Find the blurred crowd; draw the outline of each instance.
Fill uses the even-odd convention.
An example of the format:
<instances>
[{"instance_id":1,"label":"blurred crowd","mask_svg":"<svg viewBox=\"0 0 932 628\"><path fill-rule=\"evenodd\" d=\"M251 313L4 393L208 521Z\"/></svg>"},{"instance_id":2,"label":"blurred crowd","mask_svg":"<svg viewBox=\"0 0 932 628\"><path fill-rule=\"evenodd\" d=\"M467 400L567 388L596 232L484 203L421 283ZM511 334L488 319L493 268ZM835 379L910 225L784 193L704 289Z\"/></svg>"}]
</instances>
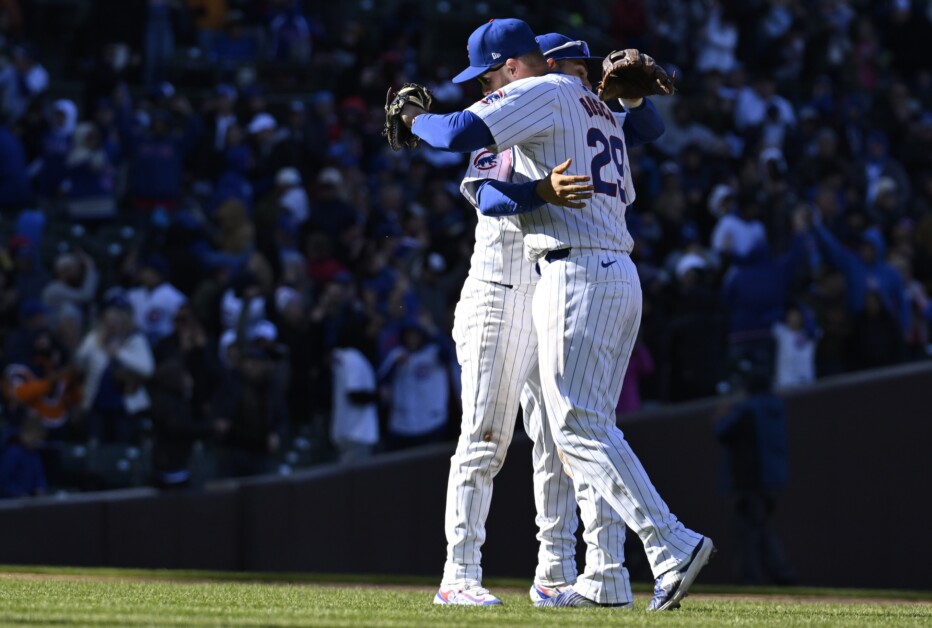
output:
<instances>
[{"instance_id":1,"label":"blurred crowd","mask_svg":"<svg viewBox=\"0 0 932 628\"><path fill-rule=\"evenodd\" d=\"M145 0L81 3L73 25L75 57L38 45L47 17L19 0L0 0L0 327L3 374L2 487L5 495L138 483L184 486L212 477L278 472L456 437L459 409L458 371L449 331L473 243L474 211L457 192L465 158L429 148L392 154L380 136L385 88L416 80L433 88L439 112L464 107L479 97L477 85L454 86L448 79L466 60L462 43L424 28L432 16L449 18L450 2L350 3L341 10L301 0ZM907 0L759 0L746 2L619 0L581 3L574 13L557 13L535 3L486 3L489 13L458 17L465 33L491 15L518 15L539 32L557 31L589 41L596 54L637 46L677 73L679 94L656 100L668 129L656 144L628 151L638 197L627 213L645 298L642 330L618 405L622 414L648 403L679 402L733 391L751 371L782 388L804 385L820 377L928 357L932 304L932 74L929 55L919 54L932 34L932 3Z\"/></svg>"}]
</instances>

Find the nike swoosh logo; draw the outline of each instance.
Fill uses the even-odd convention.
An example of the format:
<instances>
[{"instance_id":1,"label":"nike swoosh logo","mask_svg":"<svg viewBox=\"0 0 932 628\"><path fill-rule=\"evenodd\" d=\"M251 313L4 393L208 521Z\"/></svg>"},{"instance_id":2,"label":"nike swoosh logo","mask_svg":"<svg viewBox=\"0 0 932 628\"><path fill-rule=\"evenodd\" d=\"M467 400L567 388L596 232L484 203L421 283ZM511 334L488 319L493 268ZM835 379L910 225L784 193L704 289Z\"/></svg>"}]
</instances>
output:
<instances>
[{"instance_id":1,"label":"nike swoosh logo","mask_svg":"<svg viewBox=\"0 0 932 628\"><path fill-rule=\"evenodd\" d=\"M605 262L601 262L601 266L604 268L606 268L616 263L618 261L616 260L611 260L613 261Z\"/></svg>"}]
</instances>

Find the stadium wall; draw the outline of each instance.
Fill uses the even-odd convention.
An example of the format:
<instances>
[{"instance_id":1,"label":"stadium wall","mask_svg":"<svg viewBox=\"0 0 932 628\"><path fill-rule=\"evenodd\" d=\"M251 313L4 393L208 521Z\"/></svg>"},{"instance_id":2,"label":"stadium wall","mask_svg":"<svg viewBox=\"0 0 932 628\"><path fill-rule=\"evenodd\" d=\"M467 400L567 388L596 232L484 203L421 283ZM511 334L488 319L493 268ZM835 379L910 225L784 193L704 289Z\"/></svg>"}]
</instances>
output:
<instances>
[{"instance_id":1,"label":"stadium wall","mask_svg":"<svg viewBox=\"0 0 932 628\"><path fill-rule=\"evenodd\" d=\"M439 578L444 560L443 510L451 444L398 453L355 467L322 467L283 477L222 483L202 492L164 494L148 489L0 502L0 564L27 564L252 571L427 575ZM804 585L821 586L932 589L932 542L929 538L932 423L932 364L897 367L878 373L844 376L786 396L789 413L791 480L775 511L775 528ZM683 521L714 538L720 551L701 578L703 583L731 582L734 556L729 499L718 490L721 450L711 432L718 399L624 417L621 426L661 493ZM536 557L529 441L521 434L515 438L506 466L497 479L484 551L485 577L532 578ZM629 539L628 564L634 581L651 581L637 539Z\"/></svg>"}]
</instances>

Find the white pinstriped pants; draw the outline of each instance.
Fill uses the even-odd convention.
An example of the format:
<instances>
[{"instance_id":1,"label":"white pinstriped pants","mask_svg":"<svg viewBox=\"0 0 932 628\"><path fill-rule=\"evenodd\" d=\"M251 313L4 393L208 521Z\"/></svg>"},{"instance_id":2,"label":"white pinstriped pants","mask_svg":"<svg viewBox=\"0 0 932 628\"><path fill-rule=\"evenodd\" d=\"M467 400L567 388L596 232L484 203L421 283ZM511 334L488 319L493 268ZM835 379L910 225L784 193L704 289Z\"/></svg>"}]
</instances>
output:
<instances>
[{"instance_id":1,"label":"white pinstriped pants","mask_svg":"<svg viewBox=\"0 0 932 628\"><path fill-rule=\"evenodd\" d=\"M539 341L539 361L542 395L556 446L562 451L578 491L593 488L641 539L655 577L684 562L702 537L679 522L653 487L643 467L616 425L615 406L640 325L642 296L635 265L627 254L607 251L585 251L578 255L549 263L541 260L541 279L534 294L533 317ZM574 587L581 594L591 598L590 587L598 588L599 575L587 561L587 568ZM603 538L614 522L601 522L593 533Z\"/></svg>"},{"instance_id":2,"label":"white pinstriped pants","mask_svg":"<svg viewBox=\"0 0 932 628\"><path fill-rule=\"evenodd\" d=\"M443 579L444 585L464 581L481 582L481 546L485 539L485 524L492 495L492 480L501 468L512 437L519 403L524 407L525 429L534 442L532 461L540 545L536 578L546 586L576 581L575 532L578 522L572 484L563 471L547 422L542 420L537 362L537 344L532 315L534 285L518 285L511 288L467 277L456 312L453 334L462 371L463 419L457 449L451 461L445 521L448 549ZM608 602L624 602L631 599L629 580L620 563L624 538L622 524L613 530L614 536L595 544L584 534L590 545L586 560L613 567L598 594ZM595 522L597 506L592 491L581 499L584 522ZM610 518L615 513L603 505L606 517Z\"/></svg>"}]
</instances>

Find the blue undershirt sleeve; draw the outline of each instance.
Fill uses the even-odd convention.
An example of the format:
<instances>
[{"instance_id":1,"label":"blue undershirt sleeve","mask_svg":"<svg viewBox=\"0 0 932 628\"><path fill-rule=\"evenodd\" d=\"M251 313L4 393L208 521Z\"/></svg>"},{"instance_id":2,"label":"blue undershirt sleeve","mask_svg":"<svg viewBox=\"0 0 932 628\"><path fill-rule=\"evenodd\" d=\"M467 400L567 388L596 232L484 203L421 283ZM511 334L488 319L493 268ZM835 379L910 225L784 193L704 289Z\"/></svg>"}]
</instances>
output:
<instances>
[{"instance_id":1,"label":"blue undershirt sleeve","mask_svg":"<svg viewBox=\"0 0 932 628\"><path fill-rule=\"evenodd\" d=\"M627 110L627 115L623 123L623 128L625 136L625 141L628 147L637 147L654 141L663 135L665 128L663 120L655 106L649 99L645 98L642 104L636 108Z\"/></svg>"},{"instance_id":2,"label":"blue undershirt sleeve","mask_svg":"<svg viewBox=\"0 0 932 628\"><path fill-rule=\"evenodd\" d=\"M412 132L434 148L456 152L466 153L493 145L494 137L485 122L474 113L468 110L449 114L422 114L416 117L412 128Z\"/></svg>"},{"instance_id":3,"label":"blue undershirt sleeve","mask_svg":"<svg viewBox=\"0 0 932 628\"><path fill-rule=\"evenodd\" d=\"M537 181L531 181L523 183L512 183L489 179L482 182L475 193L480 212L485 216L498 217L522 214L533 210L543 205L544 201L536 192Z\"/></svg>"}]
</instances>

